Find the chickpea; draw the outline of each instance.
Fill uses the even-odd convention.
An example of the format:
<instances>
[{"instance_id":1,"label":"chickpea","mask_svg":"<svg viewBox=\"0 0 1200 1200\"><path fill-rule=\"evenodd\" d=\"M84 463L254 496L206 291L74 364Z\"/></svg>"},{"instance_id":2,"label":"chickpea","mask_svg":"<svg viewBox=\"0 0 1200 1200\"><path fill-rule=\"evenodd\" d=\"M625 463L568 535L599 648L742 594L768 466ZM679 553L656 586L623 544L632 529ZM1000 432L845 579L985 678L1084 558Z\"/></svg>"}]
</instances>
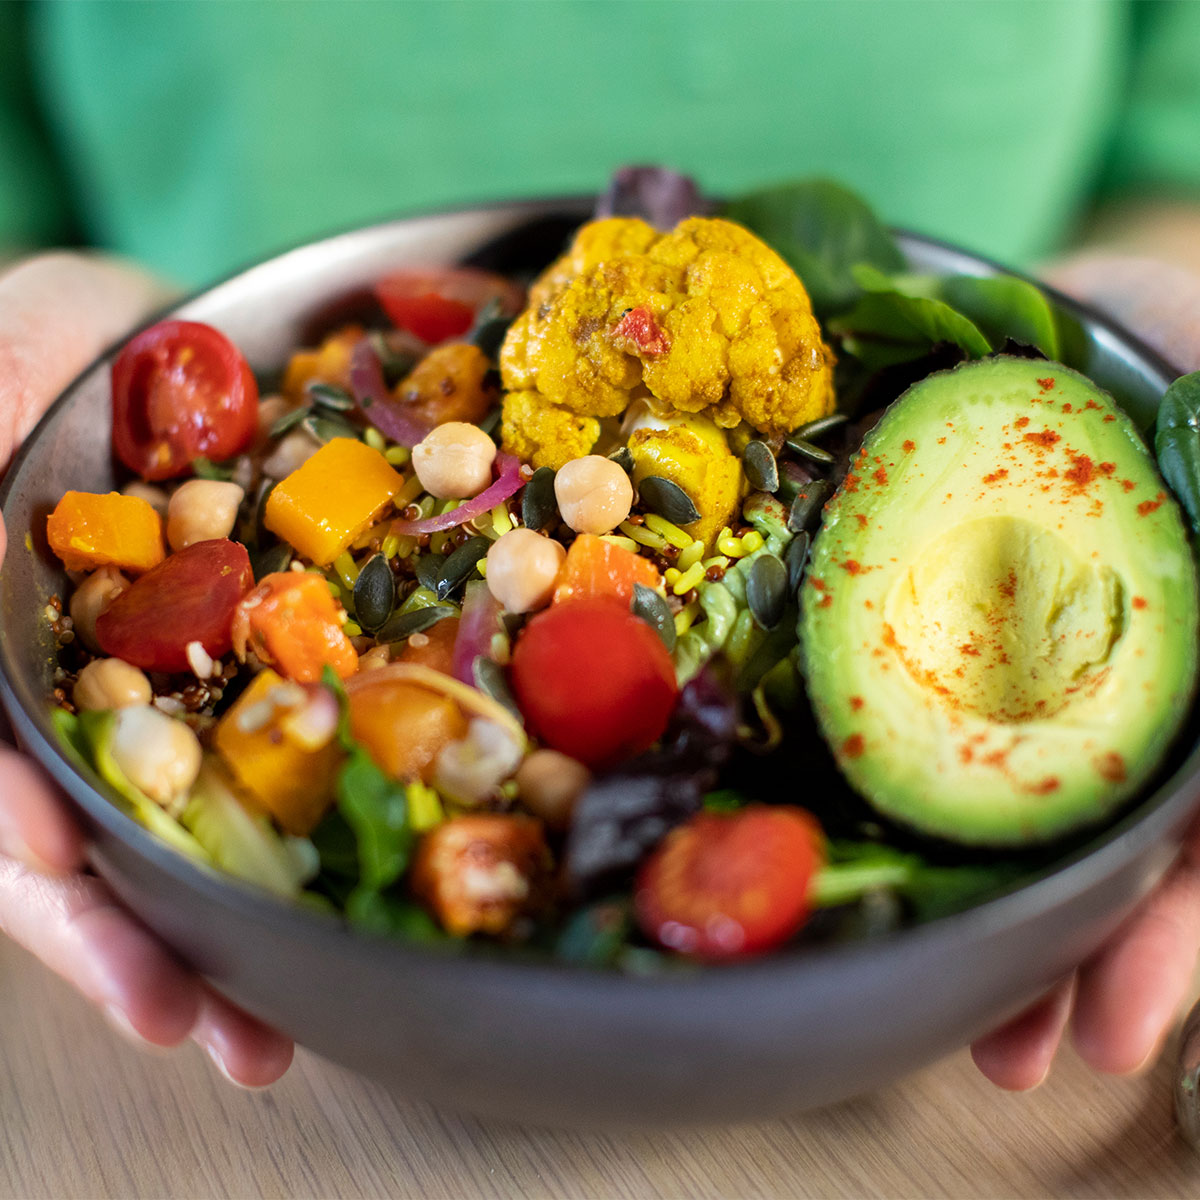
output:
<instances>
[{"instance_id":1,"label":"chickpea","mask_svg":"<svg viewBox=\"0 0 1200 1200\"><path fill-rule=\"evenodd\" d=\"M150 705L119 709L113 724L111 752L114 760L131 782L153 800L165 807L182 798L190 789L199 774L202 756L200 744L194 732L182 721L169 716Z\"/></svg>"},{"instance_id":2,"label":"chickpea","mask_svg":"<svg viewBox=\"0 0 1200 1200\"><path fill-rule=\"evenodd\" d=\"M296 429L284 436L272 452L262 463L262 472L265 477L275 480L282 480L300 467L319 449L321 444L305 430Z\"/></svg>"},{"instance_id":3,"label":"chickpea","mask_svg":"<svg viewBox=\"0 0 1200 1200\"><path fill-rule=\"evenodd\" d=\"M98 711L148 705L152 698L151 686L144 672L120 658L104 658L91 661L80 672L73 689L73 700L77 709Z\"/></svg>"},{"instance_id":4,"label":"chickpea","mask_svg":"<svg viewBox=\"0 0 1200 1200\"><path fill-rule=\"evenodd\" d=\"M474 425L451 421L435 427L412 451L412 464L422 487L434 497L441 499L474 497L491 483L491 470L497 451L496 445L488 435Z\"/></svg>"},{"instance_id":5,"label":"chickpea","mask_svg":"<svg viewBox=\"0 0 1200 1200\"><path fill-rule=\"evenodd\" d=\"M169 545L175 552L198 542L228 537L235 524L239 507L246 493L236 483L201 479L191 479L181 485L171 497L168 508L166 532Z\"/></svg>"},{"instance_id":6,"label":"chickpea","mask_svg":"<svg viewBox=\"0 0 1200 1200\"><path fill-rule=\"evenodd\" d=\"M157 486L138 480L134 480L125 485L122 491L124 495L137 497L146 501L165 521L168 507L168 497L165 490Z\"/></svg>"},{"instance_id":7,"label":"chickpea","mask_svg":"<svg viewBox=\"0 0 1200 1200\"><path fill-rule=\"evenodd\" d=\"M96 621L119 594L130 586L128 579L114 566L102 566L82 580L71 596L69 603L69 611L76 634L88 649L97 652L100 648L96 640Z\"/></svg>"},{"instance_id":8,"label":"chickpea","mask_svg":"<svg viewBox=\"0 0 1200 1200\"><path fill-rule=\"evenodd\" d=\"M551 829L564 830L569 826L575 803L592 778L588 768L573 758L552 749L538 749L526 757L516 772L515 778L521 803L531 814L539 818Z\"/></svg>"},{"instance_id":9,"label":"chickpea","mask_svg":"<svg viewBox=\"0 0 1200 1200\"><path fill-rule=\"evenodd\" d=\"M544 607L550 602L556 579L566 555L565 549L559 542L526 528L515 528L504 534L490 547L487 557L486 581L492 596L510 613L528 613Z\"/></svg>"},{"instance_id":10,"label":"chickpea","mask_svg":"<svg viewBox=\"0 0 1200 1200\"><path fill-rule=\"evenodd\" d=\"M609 533L628 517L633 501L633 487L627 472L616 462L598 455L588 455L568 462L558 471L554 482L555 494L561 516L568 526L578 533L602 534Z\"/></svg>"}]
</instances>

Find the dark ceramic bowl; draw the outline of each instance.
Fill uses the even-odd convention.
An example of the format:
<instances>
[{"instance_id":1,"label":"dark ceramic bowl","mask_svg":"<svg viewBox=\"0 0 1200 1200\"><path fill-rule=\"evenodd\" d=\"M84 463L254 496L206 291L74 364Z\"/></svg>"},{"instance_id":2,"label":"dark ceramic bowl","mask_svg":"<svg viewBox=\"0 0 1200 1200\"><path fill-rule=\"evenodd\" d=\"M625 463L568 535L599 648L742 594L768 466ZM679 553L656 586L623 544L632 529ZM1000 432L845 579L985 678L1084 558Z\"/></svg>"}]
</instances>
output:
<instances>
[{"instance_id":1,"label":"dark ceramic bowl","mask_svg":"<svg viewBox=\"0 0 1200 1200\"><path fill-rule=\"evenodd\" d=\"M47 701L55 650L41 610L64 580L44 541L45 516L68 488L106 491L110 486L108 356L82 376L45 416L7 475L2 495L11 548L1 576L0 690L18 735L76 804L92 834L94 866L128 907L229 998L318 1053L439 1105L553 1125L654 1124L755 1119L817 1106L868 1090L951 1051L1015 1013L1099 946L1162 875L1196 799L1200 758L1194 721L1156 788L1117 823L1022 888L968 911L871 942L793 950L751 963L651 978L457 953L365 936L326 916L285 903L179 856L113 807L92 775L75 767L52 734ZM257 369L272 370L323 320L351 309L372 279L401 264L470 261L508 271L537 267L553 256L589 206L572 202L512 204L397 221L312 244L250 269L178 307L178 315L214 323L234 339ZM1122 331L1062 298L1061 307L1077 324L1072 363L1124 401L1144 427L1174 373ZM905 235L903 246L916 269L990 275L1000 268L931 241Z\"/></svg>"}]
</instances>

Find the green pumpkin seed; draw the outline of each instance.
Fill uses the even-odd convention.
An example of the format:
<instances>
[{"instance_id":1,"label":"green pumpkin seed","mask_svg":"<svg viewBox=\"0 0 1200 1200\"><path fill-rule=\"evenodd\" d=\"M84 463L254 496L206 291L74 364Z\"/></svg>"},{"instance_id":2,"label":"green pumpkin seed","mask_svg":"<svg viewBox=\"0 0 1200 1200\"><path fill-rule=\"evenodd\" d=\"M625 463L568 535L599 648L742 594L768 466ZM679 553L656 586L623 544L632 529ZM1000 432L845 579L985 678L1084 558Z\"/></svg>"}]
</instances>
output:
<instances>
[{"instance_id":1,"label":"green pumpkin seed","mask_svg":"<svg viewBox=\"0 0 1200 1200\"><path fill-rule=\"evenodd\" d=\"M559 515L554 491L555 471L547 465L536 469L524 489L522 495L522 523L531 530L540 531L550 525Z\"/></svg>"},{"instance_id":2,"label":"green pumpkin seed","mask_svg":"<svg viewBox=\"0 0 1200 1200\"><path fill-rule=\"evenodd\" d=\"M632 473L634 466L634 461L632 453L628 446L622 445L608 455L609 460L617 463L627 473Z\"/></svg>"},{"instance_id":3,"label":"green pumpkin seed","mask_svg":"<svg viewBox=\"0 0 1200 1200\"><path fill-rule=\"evenodd\" d=\"M774 629L782 619L788 597L788 571L781 560L772 554L764 553L755 558L751 566L746 585L747 602L751 615L760 628L768 631Z\"/></svg>"},{"instance_id":4,"label":"green pumpkin seed","mask_svg":"<svg viewBox=\"0 0 1200 1200\"><path fill-rule=\"evenodd\" d=\"M303 421L311 413L307 407L298 407L289 410L276 419L269 428L269 438L276 439L281 437Z\"/></svg>"},{"instance_id":5,"label":"green pumpkin seed","mask_svg":"<svg viewBox=\"0 0 1200 1200\"><path fill-rule=\"evenodd\" d=\"M432 592L436 592L438 582L441 577L445 560L444 556L433 554L423 554L416 559L415 574L420 585Z\"/></svg>"},{"instance_id":6,"label":"green pumpkin seed","mask_svg":"<svg viewBox=\"0 0 1200 1200\"><path fill-rule=\"evenodd\" d=\"M749 441L743 454L743 468L747 478L754 489L772 494L778 490L780 481L778 468L774 454L766 443L758 439Z\"/></svg>"},{"instance_id":7,"label":"green pumpkin seed","mask_svg":"<svg viewBox=\"0 0 1200 1200\"><path fill-rule=\"evenodd\" d=\"M441 571L433 588L439 600L447 599L466 583L467 579L473 574L479 561L486 556L492 544L490 540L482 535L476 535L453 550L444 560Z\"/></svg>"},{"instance_id":8,"label":"green pumpkin seed","mask_svg":"<svg viewBox=\"0 0 1200 1200\"><path fill-rule=\"evenodd\" d=\"M368 338L378 358L386 385L391 389L407 376L414 368L419 356L394 350L386 337L380 331L373 331L368 334Z\"/></svg>"},{"instance_id":9,"label":"green pumpkin seed","mask_svg":"<svg viewBox=\"0 0 1200 1200\"><path fill-rule=\"evenodd\" d=\"M276 485L275 481L263 479L259 486L257 497L254 504L254 544L260 548L273 545L276 539L274 534L266 528L264 519L266 506L271 493Z\"/></svg>"},{"instance_id":10,"label":"green pumpkin seed","mask_svg":"<svg viewBox=\"0 0 1200 1200\"><path fill-rule=\"evenodd\" d=\"M521 722L523 717L513 697L502 667L493 660L481 654L474 659L472 666L472 675L477 688L506 709Z\"/></svg>"},{"instance_id":11,"label":"green pumpkin seed","mask_svg":"<svg viewBox=\"0 0 1200 1200\"><path fill-rule=\"evenodd\" d=\"M253 575L256 582L261 581L263 577L269 574L282 572L288 570L293 554L292 548L285 543L279 542L263 550L251 553L250 558Z\"/></svg>"},{"instance_id":12,"label":"green pumpkin seed","mask_svg":"<svg viewBox=\"0 0 1200 1200\"><path fill-rule=\"evenodd\" d=\"M835 460L834 455L813 443L791 434L786 441L786 445L796 453L807 460L826 466L832 464Z\"/></svg>"},{"instance_id":13,"label":"green pumpkin seed","mask_svg":"<svg viewBox=\"0 0 1200 1200\"><path fill-rule=\"evenodd\" d=\"M387 559L382 553L375 553L364 563L354 583L353 597L357 622L365 631L373 633L385 624L391 615L395 605L395 580Z\"/></svg>"},{"instance_id":14,"label":"green pumpkin seed","mask_svg":"<svg viewBox=\"0 0 1200 1200\"><path fill-rule=\"evenodd\" d=\"M848 419L845 414L836 413L806 423L791 432L790 437L806 441L811 441L821 437L846 423Z\"/></svg>"},{"instance_id":15,"label":"green pumpkin seed","mask_svg":"<svg viewBox=\"0 0 1200 1200\"><path fill-rule=\"evenodd\" d=\"M800 531L788 545L784 561L788 571L788 589L795 594L803 578L807 563L807 558L811 542L811 535L806 531Z\"/></svg>"},{"instance_id":16,"label":"green pumpkin seed","mask_svg":"<svg viewBox=\"0 0 1200 1200\"><path fill-rule=\"evenodd\" d=\"M393 615L375 634L377 642L382 644L402 641L416 633L422 632L447 617L457 615L458 609L452 605L435 604Z\"/></svg>"},{"instance_id":17,"label":"green pumpkin seed","mask_svg":"<svg viewBox=\"0 0 1200 1200\"><path fill-rule=\"evenodd\" d=\"M500 426L502 418L502 411L500 407L495 407L478 423L480 429L495 441L495 435Z\"/></svg>"},{"instance_id":18,"label":"green pumpkin seed","mask_svg":"<svg viewBox=\"0 0 1200 1200\"><path fill-rule=\"evenodd\" d=\"M685 491L671 480L657 476L649 476L640 483L638 490L643 503L651 510L676 525L685 526L700 519L700 514L694 503Z\"/></svg>"},{"instance_id":19,"label":"green pumpkin seed","mask_svg":"<svg viewBox=\"0 0 1200 1200\"><path fill-rule=\"evenodd\" d=\"M815 480L804 486L797 494L790 509L787 523L789 531L796 533L811 529L819 517L822 506L832 491L832 486L828 480Z\"/></svg>"},{"instance_id":20,"label":"green pumpkin seed","mask_svg":"<svg viewBox=\"0 0 1200 1200\"><path fill-rule=\"evenodd\" d=\"M505 314L504 307L498 297L493 297L479 311L465 340L473 343L490 359L494 361L498 358L499 351L513 318Z\"/></svg>"},{"instance_id":21,"label":"green pumpkin seed","mask_svg":"<svg viewBox=\"0 0 1200 1200\"><path fill-rule=\"evenodd\" d=\"M358 439L360 430L347 421L333 414L326 415L314 409L308 413L300 423L300 427L321 443L325 444L337 438Z\"/></svg>"},{"instance_id":22,"label":"green pumpkin seed","mask_svg":"<svg viewBox=\"0 0 1200 1200\"><path fill-rule=\"evenodd\" d=\"M328 383L319 381L309 382L305 389L311 403L320 408L339 413L352 411L355 407L355 401L352 395L344 389Z\"/></svg>"},{"instance_id":23,"label":"green pumpkin seed","mask_svg":"<svg viewBox=\"0 0 1200 1200\"><path fill-rule=\"evenodd\" d=\"M659 635L669 652L674 650L676 639L676 633L674 617L666 601L656 590L636 582L632 612L648 623Z\"/></svg>"}]
</instances>

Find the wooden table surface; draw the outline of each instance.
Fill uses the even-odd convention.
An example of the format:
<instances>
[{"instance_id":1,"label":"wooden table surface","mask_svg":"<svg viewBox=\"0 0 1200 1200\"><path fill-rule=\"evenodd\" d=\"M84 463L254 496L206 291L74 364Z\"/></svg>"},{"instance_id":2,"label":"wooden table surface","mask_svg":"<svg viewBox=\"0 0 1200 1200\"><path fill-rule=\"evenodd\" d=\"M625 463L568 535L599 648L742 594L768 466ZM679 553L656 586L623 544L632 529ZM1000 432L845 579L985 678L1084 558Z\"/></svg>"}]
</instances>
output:
<instances>
[{"instance_id":1,"label":"wooden table surface","mask_svg":"<svg viewBox=\"0 0 1200 1200\"><path fill-rule=\"evenodd\" d=\"M645 1133L584 1133L524 1128L436 1111L302 1052L281 1084L257 1094L226 1085L195 1046L149 1056L120 1039L94 1011L24 953L0 938L0 1196L21 1198L164 1197L655 1197L1122 1198L1192 1200L1200 1196L1200 1155L1187 1148L1173 1131L1169 1054L1145 1076L1129 1079L1097 1078L1068 1054L1041 1089L1018 1097L988 1086L963 1051L877 1094L814 1113L757 1125Z\"/></svg>"}]
</instances>

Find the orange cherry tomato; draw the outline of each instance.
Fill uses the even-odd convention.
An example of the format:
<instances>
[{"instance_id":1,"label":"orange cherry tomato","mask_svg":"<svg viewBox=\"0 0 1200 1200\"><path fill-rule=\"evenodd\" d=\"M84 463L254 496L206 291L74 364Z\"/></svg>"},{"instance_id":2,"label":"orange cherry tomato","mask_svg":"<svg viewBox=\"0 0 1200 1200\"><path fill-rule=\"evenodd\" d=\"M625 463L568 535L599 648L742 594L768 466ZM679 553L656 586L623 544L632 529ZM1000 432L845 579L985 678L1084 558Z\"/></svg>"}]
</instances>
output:
<instances>
[{"instance_id":1,"label":"orange cherry tomato","mask_svg":"<svg viewBox=\"0 0 1200 1200\"><path fill-rule=\"evenodd\" d=\"M532 732L546 744L594 768L608 766L645 750L663 734L678 696L673 661L655 630L618 602L603 598L574 600L555 605L532 618L518 638L512 656L511 677L515 699Z\"/></svg>"},{"instance_id":2,"label":"orange cherry tomato","mask_svg":"<svg viewBox=\"0 0 1200 1200\"><path fill-rule=\"evenodd\" d=\"M770 950L790 938L802 927L810 911L810 881L823 860L823 839L819 825L809 812L792 806L752 805L733 813L700 813L669 833L642 866L633 897L638 924L647 935L665 947L687 955L713 960L750 956Z\"/></svg>"},{"instance_id":3,"label":"orange cherry tomato","mask_svg":"<svg viewBox=\"0 0 1200 1200\"><path fill-rule=\"evenodd\" d=\"M258 391L254 376L238 349L220 331L201 323L173 320L158 323L133 337L119 353L112 367L113 446L117 459L146 480L161 480L184 474L198 457L224 461L248 448L256 433Z\"/></svg>"},{"instance_id":4,"label":"orange cherry tomato","mask_svg":"<svg viewBox=\"0 0 1200 1200\"><path fill-rule=\"evenodd\" d=\"M171 672L188 671L187 645L196 640L214 660L229 652L234 610L254 582L246 547L226 539L214 539L193 544L173 554L133 582L96 620L96 638L104 652L146 670Z\"/></svg>"},{"instance_id":5,"label":"orange cherry tomato","mask_svg":"<svg viewBox=\"0 0 1200 1200\"><path fill-rule=\"evenodd\" d=\"M518 286L503 277L472 268L401 269L384 277L376 285L376 294L387 315L398 328L407 330L431 345L463 335L469 331L479 310L493 298L500 300L504 315L514 315L523 304L523 292Z\"/></svg>"}]
</instances>

